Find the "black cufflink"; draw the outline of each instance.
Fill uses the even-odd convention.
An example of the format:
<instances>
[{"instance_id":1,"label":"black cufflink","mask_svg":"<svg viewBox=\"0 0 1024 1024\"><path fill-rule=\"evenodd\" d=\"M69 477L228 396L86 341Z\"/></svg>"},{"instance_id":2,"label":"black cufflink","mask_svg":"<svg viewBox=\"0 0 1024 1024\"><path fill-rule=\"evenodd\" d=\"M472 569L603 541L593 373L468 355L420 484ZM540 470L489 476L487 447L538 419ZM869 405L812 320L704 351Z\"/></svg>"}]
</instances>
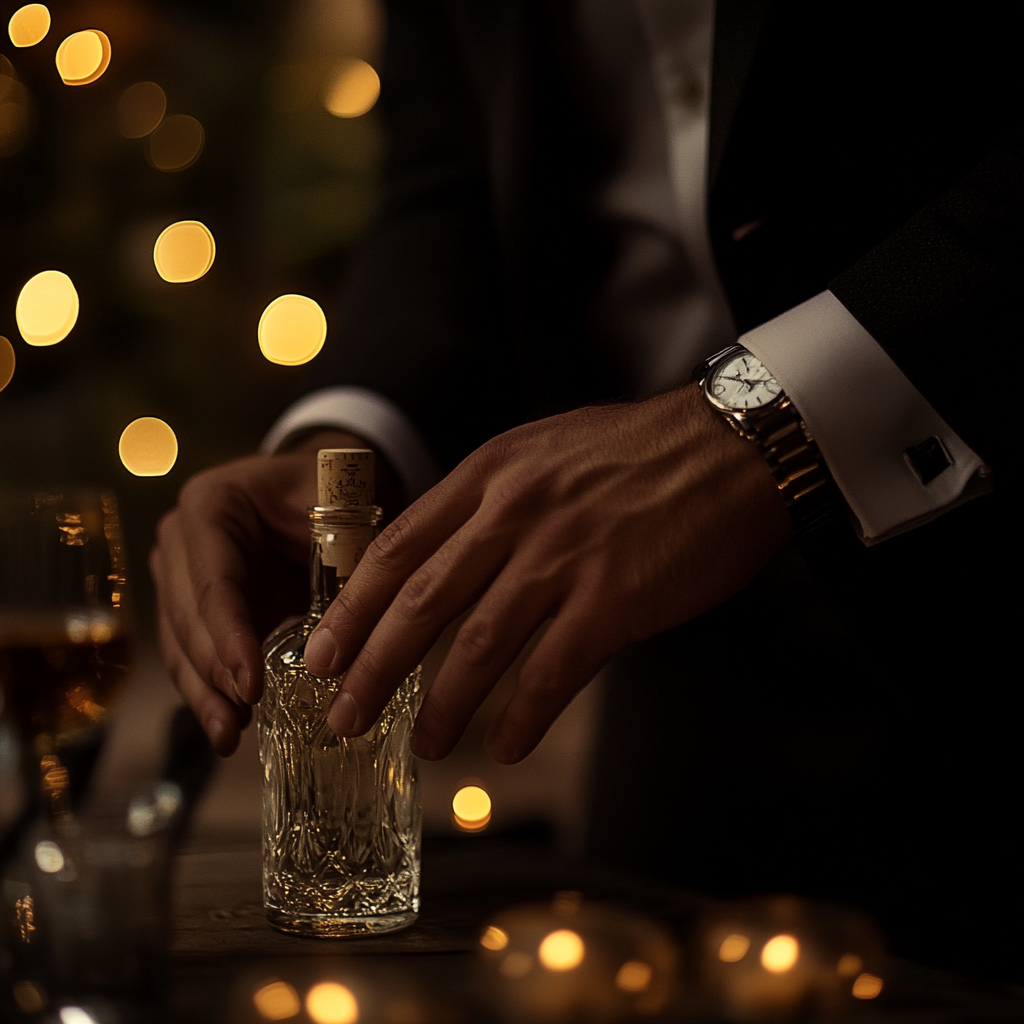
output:
<instances>
[{"instance_id":1,"label":"black cufflink","mask_svg":"<svg viewBox=\"0 0 1024 1024\"><path fill-rule=\"evenodd\" d=\"M930 483L953 464L953 460L939 438L934 435L921 442L906 449L903 454L904 459L922 485L926 485Z\"/></svg>"}]
</instances>

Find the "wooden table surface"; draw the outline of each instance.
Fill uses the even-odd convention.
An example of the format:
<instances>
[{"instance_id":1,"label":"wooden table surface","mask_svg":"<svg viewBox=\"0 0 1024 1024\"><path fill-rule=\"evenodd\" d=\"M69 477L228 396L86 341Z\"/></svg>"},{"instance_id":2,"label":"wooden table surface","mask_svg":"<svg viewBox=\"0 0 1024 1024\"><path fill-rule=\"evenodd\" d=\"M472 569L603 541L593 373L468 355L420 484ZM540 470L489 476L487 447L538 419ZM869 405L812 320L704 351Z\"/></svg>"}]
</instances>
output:
<instances>
[{"instance_id":1,"label":"wooden table surface","mask_svg":"<svg viewBox=\"0 0 1024 1024\"><path fill-rule=\"evenodd\" d=\"M273 980L286 980L301 992L319 980L336 980L370 994L363 1024L433 1024L497 1020L479 983L476 942L490 915L509 906L548 900L559 890L570 889L644 913L681 935L705 903L691 894L621 878L560 858L543 847L480 836L426 843L424 856L423 913L415 926L391 936L342 940L301 939L271 929L261 910L259 847L251 838L189 847L177 859L167 1020L196 1022L258 1022L251 998L257 989ZM881 998L855 1006L843 1020L863 1024L1021 1024L1024 1020L1024 990L977 983L895 960L890 966ZM680 1003L663 1020L693 1020L693 1016ZM290 1019L305 1024L304 1014Z\"/></svg>"}]
</instances>

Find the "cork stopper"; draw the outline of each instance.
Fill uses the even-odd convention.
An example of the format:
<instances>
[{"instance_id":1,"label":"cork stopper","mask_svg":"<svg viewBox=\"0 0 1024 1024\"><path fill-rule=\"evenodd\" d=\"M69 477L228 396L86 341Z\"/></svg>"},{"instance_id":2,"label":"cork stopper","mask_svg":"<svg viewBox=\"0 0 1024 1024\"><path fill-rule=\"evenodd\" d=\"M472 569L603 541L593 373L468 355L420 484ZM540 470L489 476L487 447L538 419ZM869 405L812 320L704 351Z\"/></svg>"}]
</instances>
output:
<instances>
[{"instance_id":1,"label":"cork stopper","mask_svg":"<svg viewBox=\"0 0 1024 1024\"><path fill-rule=\"evenodd\" d=\"M374 502L374 454L371 450L359 449L323 449L318 452L317 505L326 508L352 508L372 506Z\"/></svg>"}]
</instances>

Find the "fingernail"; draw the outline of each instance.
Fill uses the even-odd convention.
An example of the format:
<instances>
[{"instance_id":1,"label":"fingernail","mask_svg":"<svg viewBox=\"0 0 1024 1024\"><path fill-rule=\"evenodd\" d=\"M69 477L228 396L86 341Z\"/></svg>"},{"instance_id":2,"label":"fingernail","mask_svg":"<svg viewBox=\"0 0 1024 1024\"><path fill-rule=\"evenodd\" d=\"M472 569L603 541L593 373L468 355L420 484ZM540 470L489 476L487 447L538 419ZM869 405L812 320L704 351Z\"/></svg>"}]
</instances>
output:
<instances>
[{"instance_id":1,"label":"fingernail","mask_svg":"<svg viewBox=\"0 0 1024 1024\"><path fill-rule=\"evenodd\" d=\"M235 677L234 683L236 692L241 700L246 703L249 703L251 694L251 677L250 672L244 668L239 670Z\"/></svg>"},{"instance_id":2,"label":"fingernail","mask_svg":"<svg viewBox=\"0 0 1024 1024\"><path fill-rule=\"evenodd\" d=\"M314 674L327 674L337 654L337 644L333 635L327 627L321 626L313 632L307 641L305 649L305 658L307 666Z\"/></svg>"},{"instance_id":3,"label":"fingernail","mask_svg":"<svg viewBox=\"0 0 1024 1024\"><path fill-rule=\"evenodd\" d=\"M225 737L225 729L223 723L216 717L211 717L206 721L205 731L214 749L219 753L224 743Z\"/></svg>"},{"instance_id":4,"label":"fingernail","mask_svg":"<svg viewBox=\"0 0 1024 1024\"><path fill-rule=\"evenodd\" d=\"M357 718L357 709L355 699L346 691L342 690L338 695L335 700L329 716L331 726L338 735L348 736L355 734L355 730Z\"/></svg>"}]
</instances>

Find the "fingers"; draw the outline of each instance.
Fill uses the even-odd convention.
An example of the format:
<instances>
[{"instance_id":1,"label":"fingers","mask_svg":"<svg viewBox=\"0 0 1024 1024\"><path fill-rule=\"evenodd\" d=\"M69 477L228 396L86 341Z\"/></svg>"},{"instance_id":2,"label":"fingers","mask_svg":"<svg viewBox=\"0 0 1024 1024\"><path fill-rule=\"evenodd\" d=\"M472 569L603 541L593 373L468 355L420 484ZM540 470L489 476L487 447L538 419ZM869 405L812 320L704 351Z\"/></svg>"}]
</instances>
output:
<instances>
[{"instance_id":1,"label":"fingers","mask_svg":"<svg viewBox=\"0 0 1024 1024\"><path fill-rule=\"evenodd\" d=\"M185 599L185 585L181 584L177 592L183 598L176 605L180 612L174 618L175 632L195 668L207 679L204 644L198 636L200 623L212 644L213 655L230 675L233 689L242 700L252 704L259 700L262 688L262 658L249 607L243 592L247 576L246 555L254 539L260 539L264 532L258 516L241 488L203 486L199 478L182 491L180 518L175 522L179 531L171 550L186 557L187 586L191 602ZM175 565L169 569L181 573Z\"/></svg>"},{"instance_id":2,"label":"fingers","mask_svg":"<svg viewBox=\"0 0 1024 1024\"><path fill-rule=\"evenodd\" d=\"M486 741L488 752L498 763L511 764L522 760L536 747L555 720L583 687L589 683L621 645L618 630L596 620L585 606L577 605L558 614L520 670L513 694L504 710L491 726Z\"/></svg>"},{"instance_id":3,"label":"fingers","mask_svg":"<svg viewBox=\"0 0 1024 1024\"><path fill-rule=\"evenodd\" d=\"M252 709L234 704L223 695L204 681L184 655L166 618L160 615L158 622L159 639L165 662L182 697L192 709L217 753L223 756L230 756L238 746L241 729L248 723Z\"/></svg>"},{"instance_id":4,"label":"fingers","mask_svg":"<svg viewBox=\"0 0 1024 1024\"><path fill-rule=\"evenodd\" d=\"M342 735L361 735L372 726L397 686L425 656L447 625L473 604L500 571L509 555L508 537L472 521L457 532L407 580L349 668L328 721ZM350 593L347 586L334 602L347 611L346 600ZM307 645L307 665L310 659Z\"/></svg>"},{"instance_id":5,"label":"fingers","mask_svg":"<svg viewBox=\"0 0 1024 1024\"><path fill-rule=\"evenodd\" d=\"M520 589L514 568L510 566L497 579L460 627L433 684L424 699L412 736L412 748L417 757L435 761L448 755L489 693L527 645L545 619L550 596L540 587L523 582Z\"/></svg>"},{"instance_id":6,"label":"fingers","mask_svg":"<svg viewBox=\"0 0 1024 1024\"><path fill-rule=\"evenodd\" d=\"M356 679L368 668L385 635L394 638L396 621L403 618L419 629L401 649L403 659L422 647L423 638L441 616L429 614L424 603L435 596L449 607L464 600L456 615L473 602L457 596L467 592L466 580L456 581L452 591L442 585L438 572L444 563L436 563L413 582L411 578L472 515L479 503L477 493L452 489L450 476L389 525L370 546L349 582L333 602L305 648L306 667L316 676L335 676L348 669L372 633L379 634L373 649L365 655ZM388 610L402 591L404 612ZM450 617L442 622L421 655L450 621ZM389 657L386 664L397 664L402 658ZM392 680L392 691L404 676ZM418 662L413 659L405 674Z\"/></svg>"}]
</instances>

